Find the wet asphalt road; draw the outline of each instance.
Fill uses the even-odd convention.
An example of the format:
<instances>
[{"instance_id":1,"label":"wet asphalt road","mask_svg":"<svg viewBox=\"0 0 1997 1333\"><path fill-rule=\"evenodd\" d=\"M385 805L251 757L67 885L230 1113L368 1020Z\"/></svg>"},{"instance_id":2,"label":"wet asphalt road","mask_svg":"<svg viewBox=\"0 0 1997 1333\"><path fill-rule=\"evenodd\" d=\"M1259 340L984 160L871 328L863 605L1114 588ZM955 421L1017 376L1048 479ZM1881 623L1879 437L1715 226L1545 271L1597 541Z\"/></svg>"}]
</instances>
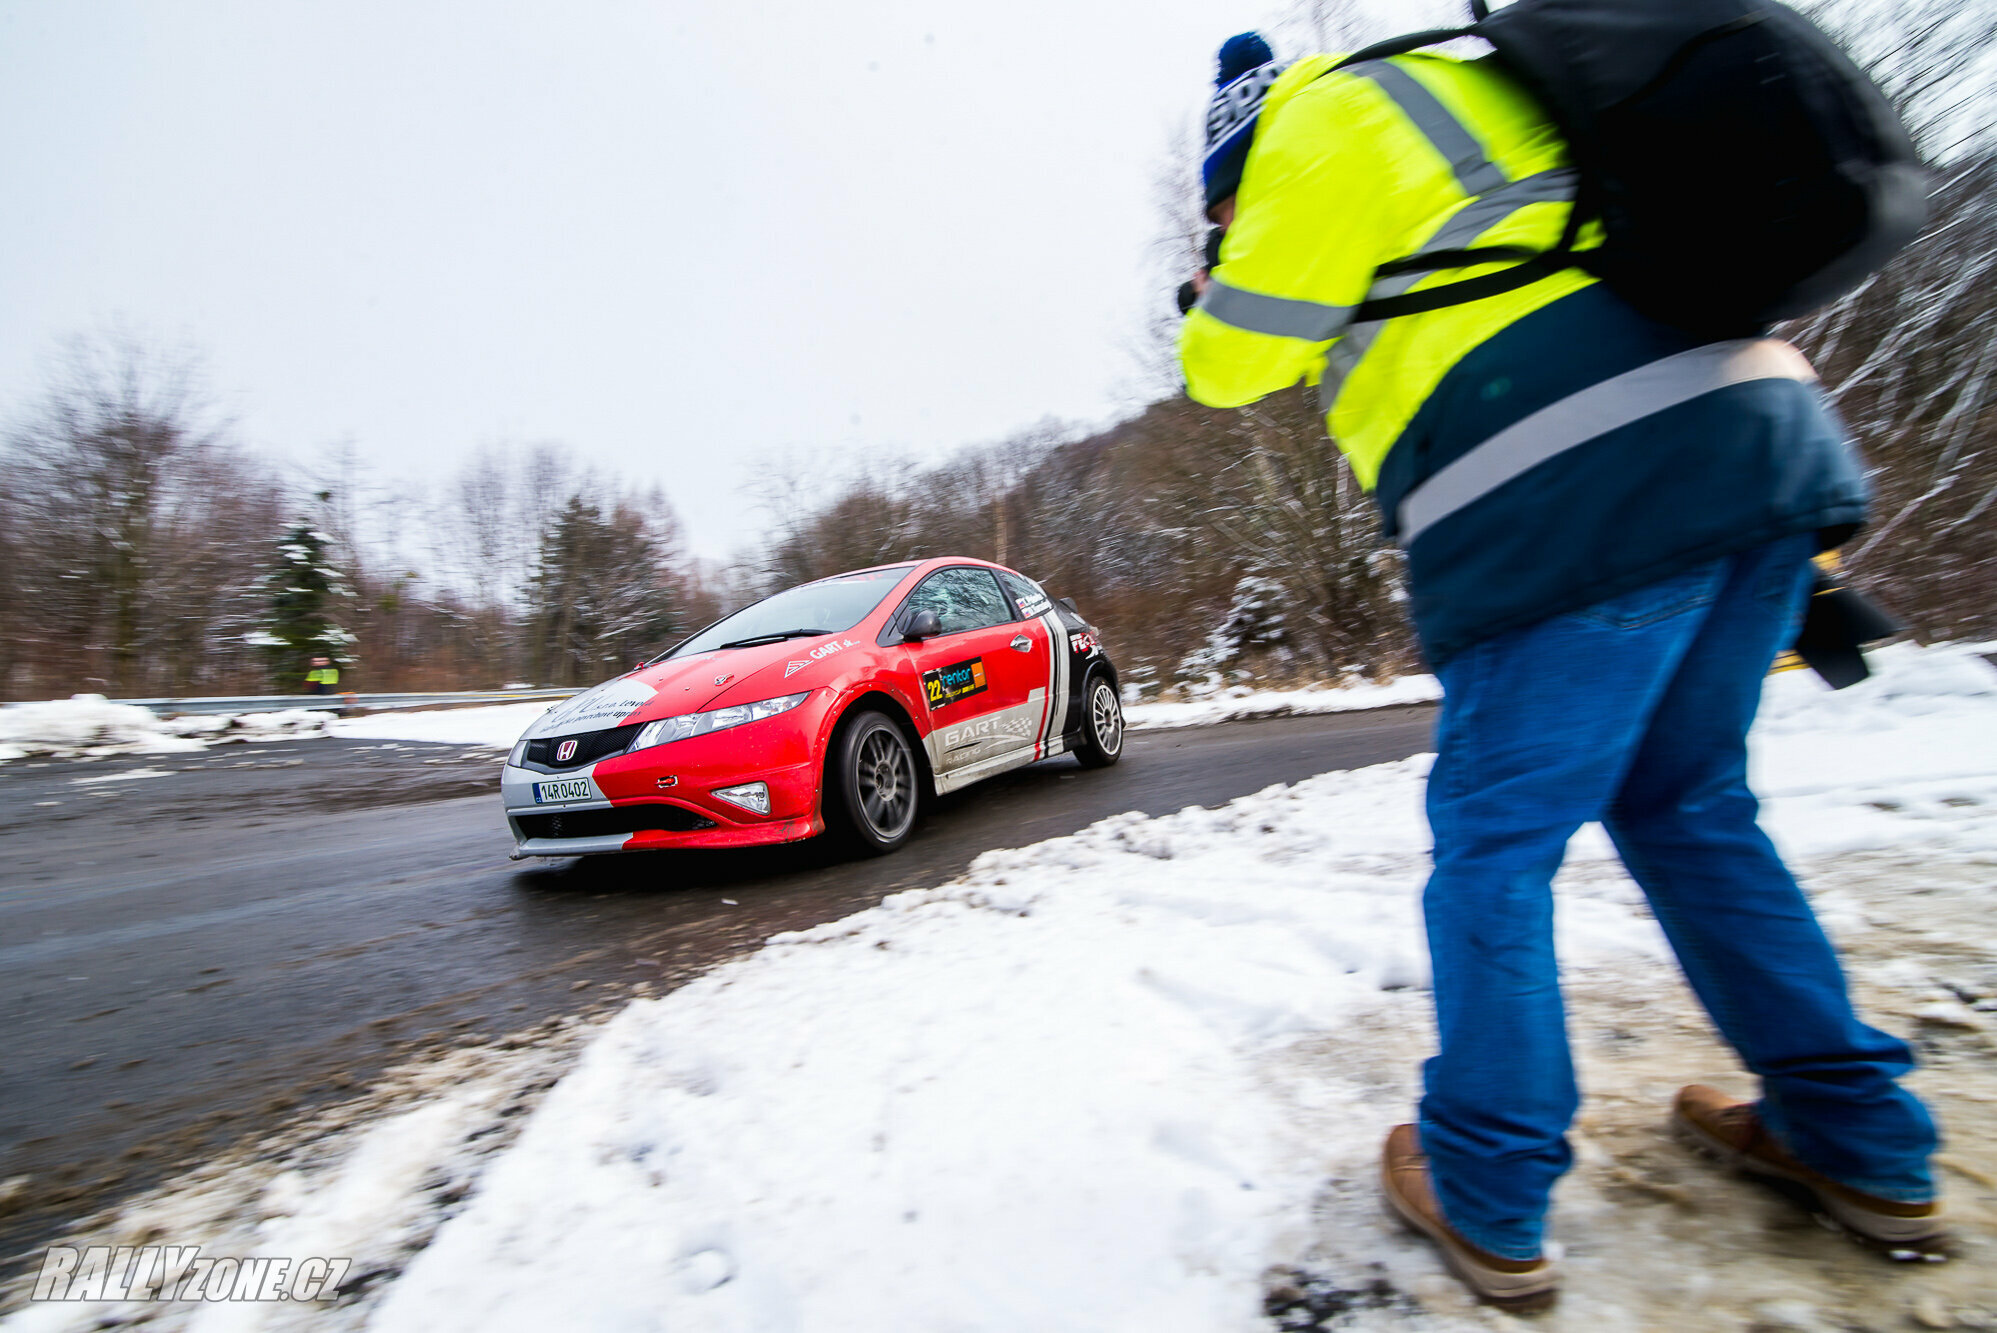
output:
<instances>
[{"instance_id":1,"label":"wet asphalt road","mask_svg":"<svg viewBox=\"0 0 1997 1333\"><path fill-rule=\"evenodd\" d=\"M903 851L882 860L847 860L817 843L755 852L661 854L514 865L496 795L497 754L463 747L315 740L103 761L6 765L0 780L0 1178L32 1178L0 1225L0 1261L48 1239L73 1219L245 1135L273 1130L312 1105L350 1095L387 1065L425 1046L508 1031L617 1000L639 981L667 989L778 931L813 925L873 905L889 892L946 881L985 849L1029 844L1132 808L1154 814L1225 800L1318 772L1399 758L1429 748L1433 709L1414 707L1132 735L1120 766L1087 772L1065 758L1002 776L938 802Z\"/></svg>"}]
</instances>

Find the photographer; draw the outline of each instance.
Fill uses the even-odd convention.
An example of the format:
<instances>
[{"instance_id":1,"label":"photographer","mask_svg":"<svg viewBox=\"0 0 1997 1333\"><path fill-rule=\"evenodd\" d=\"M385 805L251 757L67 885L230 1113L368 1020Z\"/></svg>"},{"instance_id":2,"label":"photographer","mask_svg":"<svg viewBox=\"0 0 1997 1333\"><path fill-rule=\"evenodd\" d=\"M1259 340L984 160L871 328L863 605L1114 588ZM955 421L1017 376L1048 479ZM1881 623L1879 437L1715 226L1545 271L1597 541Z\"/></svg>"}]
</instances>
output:
<instances>
[{"instance_id":1,"label":"photographer","mask_svg":"<svg viewBox=\"0 0 1997 1333\"><path fill-rule=\"evenodd\" d=\"M1348 66L1322 54L1280 66L1258 34L1241 34L1222 46L1203 171L1208 212L1226 234L1189 288L1180 351L1189 394L1210 407L1238 407L1302 383L1316 387L1329 430L1407 556L1409 612L1445 693L1427 799L1435 862L1424 896L1440 1051L1427 1064L1419 1120L1388 1135L1382 1174L1389 1201L1481 1299L1524 1311L1551 1303L1557 1280L1542 1244L1549 1191L1572 1162L1565 1132L1579 1104L1554 956L1551 878L1581 824L1603 822L1715 1023L1762 1084L1759 1103L1737 1103L1698 1085L1681 1092L1672 1113L1681 1130L1758 1174L1786 1178L1861 1240L1911 1253L1938 1254L1944 1242L1928 1160L1937 1140L1926 1109L1895 1081L1913 1066L1909 1048L1854 1016L1839 965L1803 894L1758 826L1744 748L1768 664L1794 634L1816 555L1863 522L1867 497L1859 468L1801 353L1752 329L1690 330L1641 313L1563 249L1601 244L1598 224L1569 226L1577 184L1567 145L1540 105L1499 62L1410 53ZM1483 297L1371 318L1363 306L1522 265ZM1404 260L1417 250L1458 256L1453 274Z\"/></svg>"}]
</instances>

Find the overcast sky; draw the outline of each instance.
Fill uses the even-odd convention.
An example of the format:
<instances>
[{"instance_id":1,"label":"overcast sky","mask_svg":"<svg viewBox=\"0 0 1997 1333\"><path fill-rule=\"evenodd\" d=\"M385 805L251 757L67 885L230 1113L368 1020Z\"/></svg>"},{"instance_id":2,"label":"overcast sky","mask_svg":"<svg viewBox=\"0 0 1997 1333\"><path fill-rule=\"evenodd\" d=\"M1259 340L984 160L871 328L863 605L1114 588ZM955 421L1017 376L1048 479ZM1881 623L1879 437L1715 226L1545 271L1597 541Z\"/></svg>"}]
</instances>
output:
<instances>
[{"instance_id":1,"label":"overcast sky","mask_svg":"<svg viewBox=\"0 0 1997 1333\"><path fill-rule=\"evenodd\" d=\"M346 438L389 475L431 481L480 443L553 439L626 476L665 484L701 553L720 556L757 528L740 490L755 470L785 456L831 463L875 447L933 456L1055 416L1097 421L1129 407L1132 341L1158 291L1143 252L1159 225L1150 183L1173 132L1201 110L1217 42L1282 10L1281 0L1009 0L1008 4L579 2L398 3L0 0L0 181L0 416L32 395L60 338L120 323L199 350L244 439L276 457L305 460Z\"/></svg>"}]
</instances>

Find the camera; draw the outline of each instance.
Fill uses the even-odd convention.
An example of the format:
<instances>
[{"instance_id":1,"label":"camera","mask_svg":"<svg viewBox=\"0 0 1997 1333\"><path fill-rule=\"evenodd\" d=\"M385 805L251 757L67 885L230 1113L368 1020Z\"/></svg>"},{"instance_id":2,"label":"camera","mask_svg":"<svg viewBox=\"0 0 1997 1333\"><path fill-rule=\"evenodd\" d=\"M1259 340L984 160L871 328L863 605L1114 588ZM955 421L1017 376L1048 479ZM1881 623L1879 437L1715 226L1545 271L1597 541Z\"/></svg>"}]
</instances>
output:
<instances>
[{"instance_id":1,"label":"camera","mask_svg":"<svg viewBox=\"0 0 1997 1333\"><path fill-rule=\"evenodd\" d=\"M1218 265L1220 248L1226 232L1224 227L1214 227L1209 231L1203 250L1204 265L1201 272L1209 272ZM1179 286L1176 296L1177 307L1181 315L1186 315L1197 302L1198 294L1192 281L1188 280Z\"/></svg>"}]
</instances>

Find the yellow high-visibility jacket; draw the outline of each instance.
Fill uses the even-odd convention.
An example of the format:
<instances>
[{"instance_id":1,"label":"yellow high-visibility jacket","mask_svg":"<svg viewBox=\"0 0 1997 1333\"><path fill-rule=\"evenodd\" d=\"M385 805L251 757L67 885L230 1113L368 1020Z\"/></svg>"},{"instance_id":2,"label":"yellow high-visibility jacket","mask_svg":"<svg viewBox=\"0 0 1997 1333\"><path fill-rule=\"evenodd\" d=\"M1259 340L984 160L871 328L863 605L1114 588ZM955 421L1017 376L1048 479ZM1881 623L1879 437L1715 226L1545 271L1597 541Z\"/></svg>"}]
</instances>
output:
<instances>
[{"instance_id":1,"label":"yellow high-visibility jacket","mask_svg":"<svg viewBox=\"0 0 1997 1333\"><path fill-rule=\"evenodd\" d=\"M1209 291L1185 322L1180 350L1190 395L1209 406L1242 406L1303 380L1320 385L1329 432L1369 490L1391 445L1444 375L1465 352L1523 315L1596 280L1572 267L1512 293L1383 323L1353 367L1326 366L1327 354L1371 289L1376 266L1428 250L1511 244L1544 251L1558 241L1577 185L1562 138L1527 94L1488 62L1419 54L1367 65L1374 75L1328 71L1338 56L1311 56L1289 67L1267 96L1244 169L1235 211ZM1382 296L1466 279L1509 266L1501 263L1381 283Z\"/></svg>"},{"instance_id":2,"label":"yellow high-visibility jacket","mask_svg":"<svg viewBox=\"0 0 1997 1333\"><path fill-rule=\"evenodd\" d=\"M1360 303L1499 272L1517 261L1376 277L1379 267L1421 253L1507 245L1538 253L1554 247L1567 223L1578 182L1561 135L1535 102L1496 62L1414 53L1331 71L1337 56L1308 56L1285 71L1264 100L1217 268L1181 331L1181 359L1190 396L1213 407L1241 406L1301 382L1316 385L1328 430L1382 510L1385 533L1408 551L1410 610L1432 663L1480 639L1658 581L1696 563L1804 530L1840 537L1863 519L1866 488L1801 354L1768 338L1709 342L1644 317L1578 266L1507 292L1427 312L1355 324ZM1583 250L1601 242L1592 222L1577 240Z\"/></svg>"}]
</instances>

